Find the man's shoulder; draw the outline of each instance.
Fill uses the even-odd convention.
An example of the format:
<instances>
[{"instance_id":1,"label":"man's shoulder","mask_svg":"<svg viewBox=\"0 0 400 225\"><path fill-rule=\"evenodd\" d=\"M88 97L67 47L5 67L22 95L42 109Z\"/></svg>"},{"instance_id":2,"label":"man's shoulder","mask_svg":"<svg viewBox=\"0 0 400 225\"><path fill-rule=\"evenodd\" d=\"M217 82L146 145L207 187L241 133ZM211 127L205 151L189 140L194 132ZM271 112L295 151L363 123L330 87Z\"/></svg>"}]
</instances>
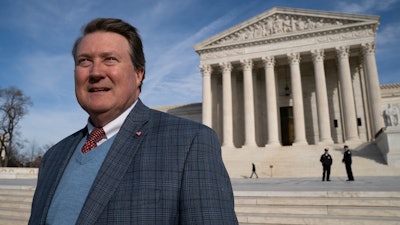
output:
<instances>
[{"instance_id":1,"label":"man's shoulder","mask_svg":"<svg viewBox=\"0 0 400 225\"><path fill-rule=\"evenodd\" d=\"M183 124L191 126L206 126L196 121L181 117L164 112L153 109L150 109L152 117L152 119L158 119L159 121L166 122L172 124Z\"/></svg>"},{"instance_id":2,"label":"man's shoulder","mask_svg":"<svg viewBox=\"0 0 400 225\"><path fill-rule=\"evenodd\" d=\"M176 116L172 114L154 109L147 106L139 99L138 102L133 110L132 115L132 117L136 117L145 114L149 116L145 119L148 119L152 121L163 122L168 122L169 124L173 124L175 123L192 125L197 126L201 125L204 126L204 125L198 122L181 117Z\"/></svg>"},{"instance_id":3,"label":"man's shoulder","mask_svg":"<svg viewBox=\"0 0 400 225\"><path fill-rule=\"evenodd\" d=\"M181 132L187 132L192 133L190 132L202 130L206 132L215 133L215 131L209 127L199 122L185 118L176 116L166 112L160 111L156 109L150 108L145 105L140 101L139 101L135 108L137 108L136 113L142 114L144 113L148 116L145 116L151 126L161 128L172 131L173 130ZM138 116L133 114L133 117Z\"/></svg>"},{"instance_id":4,"label":"man's shoulder","mask_svg":"<svg viewBox=\"0 0 400 225\"><path fill-rule=\"evenodd\" d=\"M167 128L165 129L171 130L169 131L175 130L179 132L198 132L200 131L208 133L215 133L215 131L211 128L201 123L185 118L180 117L164 112L159 111L157 110L151 109L151 123L153 126Z\"/></svg>"}]
</instances>

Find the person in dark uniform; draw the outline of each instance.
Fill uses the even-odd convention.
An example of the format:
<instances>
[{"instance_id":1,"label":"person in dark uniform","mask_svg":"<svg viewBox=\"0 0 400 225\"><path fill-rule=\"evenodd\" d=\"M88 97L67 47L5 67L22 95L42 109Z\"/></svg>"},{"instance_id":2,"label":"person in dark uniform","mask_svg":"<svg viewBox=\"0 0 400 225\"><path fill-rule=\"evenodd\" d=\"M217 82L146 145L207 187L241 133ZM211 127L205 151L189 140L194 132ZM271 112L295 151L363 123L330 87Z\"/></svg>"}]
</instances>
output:
<instances>
[{"instance_id":1,"label":"person in dark uniform","mask_svg":"<svg viewBox=\"0 0 400 225\"><path fill-rule=\"evenodd\" d=\"M326 148L323 150L325 151L324 154L322 154L320 158L320 162L322 163L323 171L322 178L322 182L323 180L324 182L326 177L326 181L331 181L330 180L330 173L332 162L332 158L330 154L329 155L328 150L330 149Z\"/></svg>"},{"instance_id":2,"label":"person in dark uniform","mask_svg":"<svg viewBox=\"0 0 400 225\"><path fill-rule=\"evenodd\" d=\"M258 176L256 172L256 168L254 163L252 163L252 173L250 177L251 179L254 174L256 175L256 178L258 178Z\"/></svg>"},{"instance_id":3,"label":"person in dark uniform","mask_svg":"<svg viewBox=\"0 0 400 225\"><path fill-rule=\"evenodd\" d=\"M344 153L342 162L345 163L346 170L348 178L347 182L348 181L354 181L354 179L351 166L352 162L352 154L348 146L346 144L344 147Z\"/></svg>"}]
</instances>

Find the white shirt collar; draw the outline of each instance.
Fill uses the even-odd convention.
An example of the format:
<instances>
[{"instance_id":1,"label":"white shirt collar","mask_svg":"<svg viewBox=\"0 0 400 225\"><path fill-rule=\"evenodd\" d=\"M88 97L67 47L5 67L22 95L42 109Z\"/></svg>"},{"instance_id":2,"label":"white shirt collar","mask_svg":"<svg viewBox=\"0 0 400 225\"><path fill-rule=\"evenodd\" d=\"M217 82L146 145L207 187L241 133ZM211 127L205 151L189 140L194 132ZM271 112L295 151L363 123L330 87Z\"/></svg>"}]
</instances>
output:
<instances>
[{"instance_id":1,"label":"white shirt collar","mask_svg":"<svg viewBox=\"0 0 400 225\"><path fill-rule=\"evenodd\" d=\"M108 139L112 137L119 132L120 129L126 118L131 111L133 109L137 102L137 99L134 103L119 116L115 119L107 124L103 127L104 130L106 135L106 139L102 139L102 140L98 142L98 145L104 142ZM94 129L94 125L91 123L89 119L88 118L87 128L89 133Z\"/></svg>"}]
</instances>

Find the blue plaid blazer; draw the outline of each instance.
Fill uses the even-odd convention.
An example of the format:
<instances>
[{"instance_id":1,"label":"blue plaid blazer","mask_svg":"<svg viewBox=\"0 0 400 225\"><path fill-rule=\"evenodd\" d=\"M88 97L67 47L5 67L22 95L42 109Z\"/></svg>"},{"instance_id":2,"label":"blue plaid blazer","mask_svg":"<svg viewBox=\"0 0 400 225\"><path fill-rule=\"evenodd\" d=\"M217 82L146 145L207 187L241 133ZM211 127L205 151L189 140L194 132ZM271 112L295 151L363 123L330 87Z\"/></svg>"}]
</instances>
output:
<instances>
[{"instance_id":1,"label":"blue plaid blazer","mask_svg":"<svg viewBox=\"0 0 400 225\"><path fill-rule=\"evenodd\" d=\"M151 109L138 100L136 105L125 121L116 137L104 162L99 170L76 223L80 225L144 224L148 225L189 224L210 224L214 225L231 224L238 224L234 209L234 200L230 180L222 160L220 144L215 133L212 129L200 124ZM70 158L79 142L86 134L88 129L84 128L61 141L47 151L40 166L36 191L35 191L29 225L44 225L50 205L56 189Z\"/></svg>"}]
</instances>

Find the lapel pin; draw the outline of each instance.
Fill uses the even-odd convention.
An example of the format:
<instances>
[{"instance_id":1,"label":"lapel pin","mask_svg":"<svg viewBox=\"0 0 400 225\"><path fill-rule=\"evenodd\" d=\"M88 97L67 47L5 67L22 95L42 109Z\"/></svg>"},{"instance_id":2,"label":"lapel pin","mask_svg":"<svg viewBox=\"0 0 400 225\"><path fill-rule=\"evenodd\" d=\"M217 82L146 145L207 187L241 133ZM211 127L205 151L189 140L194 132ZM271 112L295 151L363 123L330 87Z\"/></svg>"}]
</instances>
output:
<instances>
[{"instance_id":1,"label":"lapel pin","mask_svg":"<svg viewBox=\"0 0 400 225\"><path fill-rule=\"evenodd\" d=\"M141 131L137 131L136 134L136 136L141 136L142 132Z\"/></svg>"}]
</instances>

